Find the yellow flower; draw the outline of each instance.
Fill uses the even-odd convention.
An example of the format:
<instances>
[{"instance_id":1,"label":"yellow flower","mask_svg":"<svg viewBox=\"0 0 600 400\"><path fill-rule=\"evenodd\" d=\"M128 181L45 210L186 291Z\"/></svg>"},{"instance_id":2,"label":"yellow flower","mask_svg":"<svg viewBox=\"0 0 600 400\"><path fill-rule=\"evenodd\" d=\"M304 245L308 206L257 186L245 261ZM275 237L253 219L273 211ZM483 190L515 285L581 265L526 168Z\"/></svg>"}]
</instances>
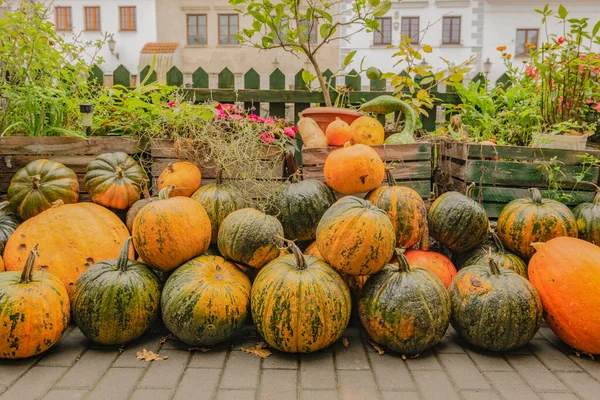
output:
<instances>
[{"instance_id":1,"label":"yellow flower","mask_svg":"<svg viewBox=\"0 0 600 400\"><path fill-rule=\"evenodd\" d=\"M533 50L537 47L536 46L532 44L528 47L532 50Z\"/></svg>"},{"instance_id":2,"label":"yellow flower","mask_svg":"<svg viewBox=\"0 0 600 400\"><path fill-rule=\"evenodd\" d=\"M508 48L505 46L499 46L498 48L497 46L497 51L504 51Z\"/></svg>"},{"instance_id":3,"label":"yellow flower","mask_svg":"<svg viewBox=\"0 0 600 400\"><path fill-rule=\"evenodd\" d=\"M512 58L512 55L509 53L505 55L505 58L509 60Z\"/></svg>"}]
</instances>

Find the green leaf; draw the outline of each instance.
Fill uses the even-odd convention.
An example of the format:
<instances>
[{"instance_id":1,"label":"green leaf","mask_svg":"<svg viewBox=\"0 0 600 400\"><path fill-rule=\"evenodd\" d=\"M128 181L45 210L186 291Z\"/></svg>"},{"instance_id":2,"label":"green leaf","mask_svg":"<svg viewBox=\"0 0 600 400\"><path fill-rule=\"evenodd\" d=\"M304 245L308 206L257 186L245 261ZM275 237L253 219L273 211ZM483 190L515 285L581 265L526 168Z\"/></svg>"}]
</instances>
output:
<instances>
[{"instance_id":1,"label":"green leaf","mask_svg":"<svg viewBox=\"0 0 600 400\"><path fill-rule=\"evenodd\" d=\"M568 15L568 12L566 8L561 4L558 9L558 14L560 19L566 19Z\"/></svg>"},{"instance_id":2,"label":"green leaf","mask_svg":"<svg viewBox=\"0 0 600 400\"><path fill-rule=\"evenodd\" d=\"M382 3L381 3L373 9L373 13L372 13L374 18L380 18L386 15L389 10L391 9L391 4L392 6L391 0L387 0Z\"/></svg>"},{"instance_id":3,"label":"green leaf","mask_svg":"<svg viewBox=\"0 0 600 400\"><path fill-rule=\"evenodd\" d=\"M314 12L318 14L323 18L329 22L330 24L333 23L333 18L330 13L320 9L314 9Z\"/></svg>"},{"instance_id":4,"label":"green leaf","mask_svg":"<svg viewBox=\"0 0 600 400\"><path fill-rule=\"evenodd\" d=\"M598 21L594 27L592 31L592 36L596 36L600 30L600 21Z\"/></svg>"},{"instance_id":5,"label":"green leaf","mask_svg":"<svg viewBox=\"0 0 600 400\"><path fill-rule=\"evenodd\" d=\"M345 67L349 65L352 61L357 51L358 50L352 50L344 59L343 66Z\"/></svg>"},{"instance_id":6,"label":"green leaf","mask_svg":"<svg viewBox=\"0 0 600 400\"><path fill-rule=\"evenodd\" d=\"M307 70L303 70L302 74L302 78L306 85L309 86L317 77Z\"/></svg>"},{"instance_id":7,"label":"green leaf","mask_svg":"<svg viewBox=\"0 0 600 400\"><path fill-rule=\"evenodd\" d=\"M369 4L374 7L378 6L380 4L380 0L369 0Z\"/></svg>"},{"instance_id":8,"label":"green leaf","mask_svg":"<svg viewBox=\"0 0 600 400\"><path fill-rule=\"evenodd\" d=\"M319 29L320 35L321 37L326 38L330 33L331 29L331 25L329 24L322 24Z\"/></svg>"},{"instance_id":9,"label":"green leaf","mask_svg":"<svg viewBox=\"0 0 600 400\"><path fill-rule=\"evenodd\" d=\"M272 38L267 36L263 36L262 41L262 46L265 48L269 48L273 44L273 40Z\"/></svg>"},{"instance_id":10,"label":"green leaf","mask_svg":"<svg viewBox=\"0 0 600 400\"><path fill-rule=\"evenodd\" d=\"M423 87L423 85L427 85L433 82L434 80L434 78L432 77L427 77L423 79L420 83Z\"/></svg>"}]
</instances>

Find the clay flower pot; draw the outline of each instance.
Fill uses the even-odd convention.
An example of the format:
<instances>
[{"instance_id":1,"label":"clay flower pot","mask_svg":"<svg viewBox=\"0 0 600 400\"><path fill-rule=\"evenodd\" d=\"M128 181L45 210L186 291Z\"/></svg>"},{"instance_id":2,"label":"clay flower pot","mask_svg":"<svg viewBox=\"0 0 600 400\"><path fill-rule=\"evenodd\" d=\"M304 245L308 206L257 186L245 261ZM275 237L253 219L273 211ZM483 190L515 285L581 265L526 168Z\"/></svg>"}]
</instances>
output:
<instances>
[{"instance_id":1,"label":"clay flower pot","mask_svg":"<svg viewBox=\"0 0 600 400\"><path fill-rule=\"evenodd\" d=\"M362 116L362 114L354 110L334 107L311 107L303 110L300 116L310 118L317 122L322 131L325 132L329 124L338 118L349 124L358 118Z\"/></svg>"}]
</instances>

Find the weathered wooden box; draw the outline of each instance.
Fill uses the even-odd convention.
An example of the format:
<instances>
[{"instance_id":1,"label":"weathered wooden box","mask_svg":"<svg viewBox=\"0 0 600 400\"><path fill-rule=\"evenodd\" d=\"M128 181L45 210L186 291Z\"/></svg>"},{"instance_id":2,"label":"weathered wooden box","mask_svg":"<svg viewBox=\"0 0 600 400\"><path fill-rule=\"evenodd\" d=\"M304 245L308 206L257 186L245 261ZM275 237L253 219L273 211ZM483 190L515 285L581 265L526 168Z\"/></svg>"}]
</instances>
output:
<instances>
[{"instance_id":1,"label":"weathered wooden box","mask_svg":"<svg viewBox=\"0 0 600 400\"><path fill-rule=\"evenodd\" d=\"M595 187L584 183L578 183L576 176L587 170L582 180L596 184L599 176L599 168L595 166L584 166L582 156L589 155L600 159L600 151L596 150L577 151L513 146L496 146L460 143L442 143L436 145L437 161L434 173L434 189L436 196L452 190L464 193L467 186L475 182L474 199L482 203L490 218L496 219L505 205L514 199L528 197L528 188L533 187L540 189L545 198L552 194L548 189L548 173L541 167L544 163L559 166L561 170L553 175L569 198L561 201L571 207L584 202L593 201Z\"/></svg>"},{"instance_id":2,"label":"weathered wooden box","mask_svg":"<svg viewBox=\"0 0 600 400\"><path fill-rule=\"evenodd\" d=\"M125 152L131 155L139 155L141 151L138 137L91 137L84 139L69 137L28 137L13 136L9 137L0 137L0 200L4 200L12 177L18 170L32 161L44 158L57 161L74 170L80 180L80 201L88 201L89 197L85 191L83 180L87 166L99 154L113 152Z\"/></svg>"},{"instance_id":3,"label":"weathered wooden box","mask_svg":"<svg viewBox=\"0 0 600 400\"><path fill-rule=\"evenodd\" d=\"M430 143L416 143L418 144L394 145L386 145L372 146L377 152L388 167L393 167L392 173L398 185L410 187L420 194L423 199L429 200L431 196L432 174L432 147ZM324 148L306 148L302 150L303 170L303 175L305 179L313 179L324 180L323 170L325 161L328 155L340 147L326 147Z\"/></svg>"}]
</instances>

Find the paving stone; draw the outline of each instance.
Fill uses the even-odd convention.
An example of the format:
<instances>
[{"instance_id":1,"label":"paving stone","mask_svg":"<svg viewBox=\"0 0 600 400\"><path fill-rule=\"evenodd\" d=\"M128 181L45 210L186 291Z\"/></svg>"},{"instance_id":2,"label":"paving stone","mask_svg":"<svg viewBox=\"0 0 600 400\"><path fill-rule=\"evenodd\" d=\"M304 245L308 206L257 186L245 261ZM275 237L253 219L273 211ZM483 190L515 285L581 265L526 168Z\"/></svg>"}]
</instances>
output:
<instances>
[{"instance_id":1,"label":"paving stone","mask_svg":"<svg viewBox=\"0 0 600 400\"><path fill-rule=\"evenodd\" d=\"M296 370L263 370L262 372L261 387L259 393L259 398L263 399L296 400L297 394L297 388L298 374Z\"/></svg>"},{"instance_id":2,"label":"paving stone","mask_svg":"<svg viewBox=\"0 0 600 400\"><path fill-rule=\"evenodd\" d=\"M542 400L578 400L577 396L573 394L569 393L538 393Z\"/></svg>"},{"instance_id":3,"label":"paving stone","mask_svg":"<svg viewBox=\"0 0 600 400\"><path fill-rule=\"evenodd\" d=\"M145 349L157 353L161 347L160 340L160 335L145 335L144 337L133 342L127 344L124 351L120 354L112 366L113 367L148 368L152 363L145 362L137 359L137 353Z\"/></svg>"},{"instance_id":4,"label":"paving stone","mask_svg":"<svg viewBox=\"0 0 600 400\"><path fill-rule=\"evenodd\" d=\"M435 347L434 350L439 354L447 353L454 354L465 354L464 348L457 342L457 338L452 334L447 333L442 339Z\"/></svg>"},{"instance_id":5,"label":"paving stone","mask_svg":"<svg viewBox=\"0 0 600 400\"><path fill-rule=\"evenodd\" d=\"M63 377L54 388L85 388L89 389L93 388L96 383L104 374L118 355L118 350L112 349L89 349L81 358Z\"/></svg>"},{"instance_id":6,"label":"paving stone","mask_svg":"<svg viewBox=\"0 0 600 400\"><path fill-rule=\"evenodd\" d=\"M161 350L184 350L188 351L191 346L177 339L167 339L164 344L161 345ZM159 338L159 343L161 339L162 338Z\"/></svg>"},{"instance_id":7,"label":"paving stone","mask_svg":"<svg viewBox=\"0 0 600 400\"><path fill-rule=\"evenodd\" d=\"M129 400L170 400L173 393L173 389L136 389Z\"/></svg>"},{"instance_id":8,"label":"paving stone","mask_svg":"<svg viewBox=\"0 0 600 400\"><path fill-rule=\"evenodd\" d=\"M6 360L0 360L0 385L4 386L8 386L18 379L22 375L36 363L41 357L34 357L30 359Z\"/></svg>"},{"instance_id":9,"label":"paving stone","mask_svg":"<svg viewBox=\"0 0 600 400\"><path fill-rule=\"evenodd\" d=\"M493 391L483 390L464 390L466 391L461 391L461 395L464 400L501 400L500 396Z\"/></svg>"},{"instance_id":10,"label":"paving stone","mask_svg":"<svg viewBox=\"0 0 600 400\"><path fill-rule=\"evenodd\" d=\"M161 350L160 355L163 356L168 356L168 359L163 361L153 361L147 371L139 385L140 388L175 388L186 368L190 355L190 351L176 350Z\"/></svg>"},{"instance_id":11,"label":"paving stone","mask_svg":"<svg viewBox=\"0 0 600 400\"><path fill-rule=\"evenodd\" d=\"M1 394L7 390L8 388L8 386L4 385L0 385L0 394Z\"/></svg>"},{"instance_id":12,"label":"paving stone","mask_svg":"<svg viewBox=\"0 0 600 400\"><path fill-rule=\"evenodd\" d=\"M140 368L110 368L87 398L85 400L102 400L109 399L113 400L128 399L136 387L138 382L145 370Z\"/></svg>"},{"instance_id":13,"label":"paving stone","mask_svg":"<svg viewBox=\"0 0 600 400\"><path fill-rule=\"evenodd\" d=\"M491 372L495 371L502 372L512 372L513 370L511 366L503 359L501 355L492 353L491 352L487 353L482 351L471 351L471 349L468 353L471 358L476 364L479 370L483 372Z\"/></svg>"},{"instance_id":14,"label":"paving stone","mask_svg":"<svg viewBox=\"0 0 600 400\"><path fill-rule=\"evenodd\" d=\"M543 336L557 348L565 354L570 354L573 352L571 348L560 339L550 328L546 327L541 327L540 330Z\"/></svg>"},{"instance_id":15,"label":"paving stone","mask_svg":"<svg viewBox=\"0 0 600 400\"><path fill-rule=\"evenodd\" d=\"M219 390L217 396L216 400L255 400L255 390Z\"/></svg>"},{"instance_id":16,"label":"paving stone","mask_svg":"<svg viewBox=\"0 0 600 400\"><path fill-rule=\"evenodd\" d=\"M566 384L570 386L579 397L585 400L597 400L600 396L600 383L585 373L558 373L558 375Z\"/></svg>"},{"instance_id":17,"label":"paving stone","mask_svg":"<svg viewBox=\"0 0 600 400\"><path fill-rule=\"evenodd\" d=\"M361 332L359 327L351 326L345 330L343 335L341 336L344 337L345 337L349 339L352 338L360 338L361 336Z\"/></svg>"},{"instance_id":18,"label":"paving stone","mask_svg":"<svg viewBox=\"0 0 600 400\"><path fill-rule=\"evenodd\" d=\"M342 400L365 400L376 399L378 396L378 392L375 380L372 372L364 370L360 371L352 370L338 370L338 376L340 384L340 394Z\"/></svg>"},{"instance_id":19,"label":"paving stone","mask_svg":"<svg viewBox=\"0 0 600 400\"><path fill-rule=\"evenodd\" d=\"M257 389L259 378L261 358L253 356L244 352L231 351L227 361L221 382L220 388L225 389Z\"/></svg>"},{"instance_id":20,"label":"paving stone","mask_svg":"<svg viewBox=\"0 0 600 400\"><path fill-rule=\"evenodd\" d=\"M529 345L530 348L535 356L539 358L544 365L550 370L560 372L580 372L581 368L577 365L567 356L546 340L532 340Z\"/></svg>"},{"instance_id":21,"label":"paving stone","mask_svg":"<svg viewBox=\"0 0 600 400\"><path fill-rule=\"evenodd\" d=\"M298 369L298 356L295 354L286 353L275 351L273 351L273 354L269 357L263 360L262 367L264 369Z\"/></svg>"},{"instance_id":22,"label":"paving stone","mask_svg":"<svg viewBox=\"0 0 600 400\"><path fill-rule=\"evenodd\" d=\"M531 355L532 353L530 349L529 349L527 345L521 347L504 352L505 355Z\"/></svg>"},{"instance_id":23,"label":"paving stone","mask_svg":"<svg viewBox=\"0 0 600 400\"><path fill-rule=\"evenodd\" d=\"M216 347L207 352L194 351L188 366L188 368L208 368L212 369L217 368L223 368L228 351L226 347Z\"/></svg>"},{"instance_id":24,"label":"paving stone","mask_svg":"<svg viewBox=\"0 0 600 400\"><path fill-rule=\"evenodd\" d=\"M43 400L76 400L83 399L88 392L87 390L64 390L59 389L55 390L50 390L43 398Z\"/></svg>"},{"instance_id":25,"label":"paving stone","mask_svg":"<svg viewBox=\"0 0 600 400\"><path fill-rule=\"evenodd\" d=\"M476 366L466 354L439 354L439 358L446 371L456 386L460 389L491 389L491 387L483 375L479 371Z\"/></svg>"},{"instance_id":26,"label":"paving stone","mask_svg":"<svg viewBox=\"0 0 600 400\"><path fill-rule=\"evenodd\" d=\"M405 362L400 357L390 354L379 355L376 353L369 353L369 357L379 389L391 391L396 390L417 390Z\"/></svg>"},{"instance_id":27,"label":"paving stone","mask_svg":"<svg viewBox=\"0 0 600 400\"><path fill-rule=\"evenodd\" d=\"M426 400L430 399L435 400L442 399L447 400L460 399L459 395L456 392L448 376L443 371L423 370L418 370L413 372L413 376L419 388L421 393Z\"/></svg>"},{"instance_id":28,"label":"paving stone","mask_svg":"<svg viewBox=\"0 0 600 400\"><path fill-rule=\"evenodd\" d=\"M41 398L60 378L67 370L69 368L61 367L33 367L28 371L1 396L2 400L25 400Z\"/></svg>"},{"instance_id":29,"label":"paving stone","mask_svg":"<svg viewBox=\"0 0 600 400\"><path fill-rule=\"evenodd\" d=\"M71 367L87 349L89 345L89 341L79 329L72 329L68 334L62 337L60 341L47 352L45 353L43 357L37 365L42 366L50 366Z\"/></svg>"},{"instance_id":30,"label":"paving stone","mask_svg":"<svg viewBox=\"0 0 600 400\"><path fill-rule=\"evenodd\" d=\"M301 355L300 364L300 384L303 389L336 389L336 379L334 367L333 355L330 353L317 352L310 354L305 354Z\"/></svg>"},{"instance_id":31,"label":"paving stone","mask_svg":"<svg viewBox=\"0 0 600 400\"><path fill-rule=\"evenodd\" d=\"M509 362L527 383L536 391L565 391L568 389L534 356L526 356L516 355L508 358Z\"/></svg>"},{"instance_id":32,"label":"paving stone","mask_svg":"<svg viewBox=\"0 0 600 400\"><path fill-rule=\"evenodd\" d=\"M497 371L495 372L486 372L485 375L499 393L506 399L516 399L523 400L538 399L538 396L534 392L516 372L503 372Z\"/></svg>"},{"instance_id":33,"label":"paving stone","mask_svg":"<svg viewBox=\"0 0 600 400\"><path fill-rule=\"evenodd\" d=\"M175 400L195 399L200 400L204 399L208 400L213 398L217 389L222 370L220 369L187 369L178 387L174 397Z\"/></svg>"},{"instance_id":34,"label":"paving stone","mask_svg":"<svg viewBox=\"0 0 600 400\"><path fill-rule=\"evenodd\" d=\"M383 400L419 400L421 399L420 395L416 392L406 391L400 391L396 392L392 391L382 391L381 393Z\"/></svg>"},{"instance_id":35,"label":"paving stone","mask_svg":"<svg viewBox=\"0 0 600 400\"><path fill-rule=\"evenodd\" d=\"M441 366L436 358L435 354L430 349L419 356L415 358L410 358L406 360L406 364L409 370L413 371L420 370L442 370Z\"/></svg>"},{"instance_id":36,"label":"paving stone","mask_svg":"<svg viewBox=\"0 0 600 400\"><path fill-rule=\"evenodd\" d=\"M345 369L359 370L366 369L370 369L370 367L363 344L357 337L352 340L349 340L348 348L344 347L342 342L338 341L334 346L335 350L335 361L336 369L340 370Z\"/></svg>"},{"instance_id":37,"label":"paving stone","mask_svg":"<svg viewBox=\"0 0 600 400\"><path fill-rule=\"evenodd\" d=\"M300 400L338 400L337 391L333 390L302 390L300 393Z\"/></svg>"},{"instance_id":38,"label":"paving stone","mask_svg":"<svg viewBox=\"0 0 600 400\"><path fill-rule=\"evenodd\" d=\"M586 356L577 357L576 355L571 355L569 358L582 368L586 372L600 382L600 363L596 360L592 360Z\"/></svg>"}]
</instances>

